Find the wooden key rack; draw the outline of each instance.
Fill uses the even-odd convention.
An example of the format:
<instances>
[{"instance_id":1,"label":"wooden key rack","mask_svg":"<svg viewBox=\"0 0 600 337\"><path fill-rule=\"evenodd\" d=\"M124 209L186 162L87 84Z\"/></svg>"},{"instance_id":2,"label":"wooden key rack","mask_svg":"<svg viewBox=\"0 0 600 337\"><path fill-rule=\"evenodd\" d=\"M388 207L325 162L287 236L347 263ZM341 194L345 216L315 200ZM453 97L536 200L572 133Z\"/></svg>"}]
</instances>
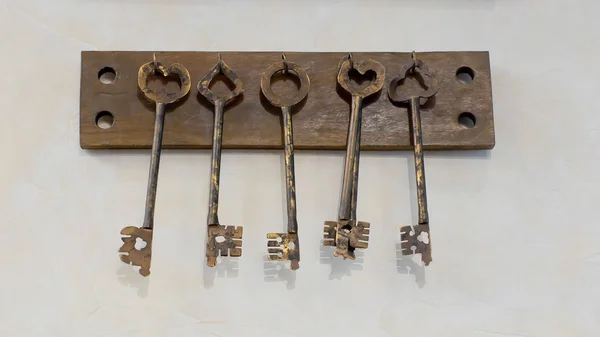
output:
<instances>
[{"instance_id":1,"label":"wooden key rack","mask_svg":"<svg viewBox=\"0 0 600 337\"><path fill-rule=\"evenodd\" d=\"M150 148L152 144L154 120L154 107L138 89L137 78L139 66L152 60L154 52L112 51L83 51L82 56L80 110L80 144L83 149L119 149ZM492 149L495 143L489 53L485 52L421 52L417 55L439 79L439 92L422 109L423 144L426 150L463 150ZM298 64L306 70L310 79L310 91L307 98L294 108L294 144L297 149L330 150L345 150L349 122L350 98L338 85L336 79L340 62L349 53L301 52L285 52L288 61ZM242 96L226 108L224 116L223 148L250 149L270 149L283 148L283 140L280 110L267 102L260 89L261 76L271 63L282 60L282 52L223 52L220 57L235 71L247 88ZM212 143L213 119L213 106L196 91L196 85L218 61L218 52L157 52L156 56L162 64L180 63L190 71L192 90L181 102L167 109L163 144L164 148L209 149ZM408 150L412 148L408 112L389 100L387 92L391 79L397 76L402 66L411 60L411 53L358 53L351 53L356 60L372 59L384 64L386 75L383 90L376 97L366 100L363 114L361 150ZM99 120L108 116L112 122L103 128L98 126ZM106 74L114 75L104 80Z\"/></svg>"}]
</instances>

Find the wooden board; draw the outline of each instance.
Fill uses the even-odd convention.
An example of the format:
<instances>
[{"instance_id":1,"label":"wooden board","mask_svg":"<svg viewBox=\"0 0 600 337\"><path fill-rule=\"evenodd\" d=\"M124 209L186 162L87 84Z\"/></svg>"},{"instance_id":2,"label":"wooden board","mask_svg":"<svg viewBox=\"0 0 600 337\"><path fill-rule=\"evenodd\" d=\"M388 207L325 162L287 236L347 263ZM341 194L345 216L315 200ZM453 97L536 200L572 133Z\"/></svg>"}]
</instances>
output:
<instances>
[{"instance_id":1,"label":"wooden board","mask_svg":"<svg viewBox=\"0 0 600 337\"><path fill-rule=\"evenodd\" d=\"M154 104L146 99L137 86L138 67L153 60L153 52L111 51L83 51L82 56L80 111L80 144L83 149L136 148L151 148L154 121ZM489 56L488 52L424 52L416 54L439 79L440 87L435 99L422 108L422 123L424 147L430 150L459 150L492 149L495 144ZM323 53L285 52L287 60L303 66L310 77L311 87L307 99L293 109L294 145L298 149L345 149L350 108L349 98L336 81L337 70L340 60L348 53ZM270 64L281 61L281 52L222 52L222 58L237 74L244 83L246 90L241 98L225 108L223 148L262 149L283 148L281 116L278 109L270 105L260 92L260 77ZM166 65L176 62L183 64L190 72L193 88L188 96L175 106L167 109L163 144L163 148L211 148L213 121L213 106L197 92L196 85L217 61L217 52L161 52L156 54L159 61ZM385 84L380 94L367 100L363 112L362 135L362 150L411 150L407 107L392 104L387 93L389 83L399 72L402 66L411 60L411 53L359 53L353 53L353 59L358 61L370 58L382 63L386 70ZM102 129L96 125L97 114L108 110L115 120L110 128ZM99 81L99 72L107 67L115 69L116 77L113 83L106 84ZM462 67L470 67L474 75L472 82L464 83L457 78L457 70ZM459 116L466 112L475 118L475 125L469 128L459 123Z\"/></svg>"}]
</instances>

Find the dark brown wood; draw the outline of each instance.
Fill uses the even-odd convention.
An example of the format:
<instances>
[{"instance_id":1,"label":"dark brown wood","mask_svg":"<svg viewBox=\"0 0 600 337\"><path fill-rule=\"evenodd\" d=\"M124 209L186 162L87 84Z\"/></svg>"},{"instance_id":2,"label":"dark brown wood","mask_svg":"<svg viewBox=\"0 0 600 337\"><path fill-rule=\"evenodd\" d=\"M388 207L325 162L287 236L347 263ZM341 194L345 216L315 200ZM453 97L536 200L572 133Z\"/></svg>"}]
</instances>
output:
<instances>
[{"instance_id":1,"label":"dark brown wood","mask_svg":"<svg viewBox=\"0 0 600 337\"><path fill-rule=\"evenodd\" d=\"M151 148L154 120L154 103L147 100L137 87L137 74L140 66L153 60L153 52L109 51L83 51L82 56L80 111L80 144L83 149L134 148ZM439 92L421 109L424 150L461 150L492 149L495 144L489 56L489 52L425 52L416 54L439 79ZM285 52L287 60L303 67L310 77L311 87L307 98L294 108L294 145L296 149L345 149L350 111L350 96L336 83L338 64L347 53L307 53ZM262 149L284 148L280 109L271 105L261 94L260 83L263 72L273 63L281 60L282 52L222 52L221 57L235 72L247 87L245 93L227 106L224 117L223 148ZM193 90L177 104L167 107L163 144L163 148L210 148L212 143L213 117L213 105L193 89L218 61L217 52L162 52L155 55L164 64L181 63L190 71ZM406 105L393 104L387 97L389 82L398 75L403 65L411 60L411 53L351 53L356 61L372 59L384 64L386 77L382 91L366 101L363 114L361 150L410 150L411 146L409 116ZM97 115L106 110L114 116L114 124L109 129L101 129L96 124ZM106 67L114 68L117 76L112 84L104 84L99 79L99 72ZM457 77L457 70L462 67L469 67L474 75L472 83L462 83ZM466 112L475 117L476 123L471 129L458 123L459 116Z\"/></svg>"}]
</instances>

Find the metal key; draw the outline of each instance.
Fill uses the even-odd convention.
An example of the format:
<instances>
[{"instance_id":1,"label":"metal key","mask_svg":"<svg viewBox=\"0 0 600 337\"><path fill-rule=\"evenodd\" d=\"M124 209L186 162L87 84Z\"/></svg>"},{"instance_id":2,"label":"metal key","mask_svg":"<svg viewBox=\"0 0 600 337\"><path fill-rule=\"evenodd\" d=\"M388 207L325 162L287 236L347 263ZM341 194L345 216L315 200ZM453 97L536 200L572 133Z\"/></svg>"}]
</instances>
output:
<instances>
[{"instance_id":1,"label":"metal key","mask_svg":"<svg viewBox=\"0 0 600 337\"><path fill-rule=\"evenodd\" d=\"M283 120L283 125L285 156L286 186L287 212L287 233L267 233L268 258L272 261L280 261L287 260L291 261L290 269L295 270L299 269L300 254L298 232L298 226L296 212L296 197L294 163L293 131L292 124L292 107L302 101L308 94L310 87L310 80L305 70L297 64L287 61L283 54L283 61L272 64L263 74L261 81L261 89L264 95L271 104L281 108ZM273 92L271 86L271 77L277 73L281 73L286 74L290 73L296 75L300 81L300 90L291 98L280 97Z\"/></svg>"},{"instance_id":2,"label":"metal key","mask_svg":"<svg viewBox=\"0 0 600 337\"><path fill-rule=\"evenodd\" d=\"M244 92L244 87L243 83L226 63L222 61L220 53L218 62L198 84L197 88L200 93L215 106L213 138L211 164L211 170L209 204L207 223L206 256L208 266L213 267L216 265L218 256L225 256L240 257L242 253L242 246L243 226L228 226L220 225L218 217L218 208L220 173L224 107L238 96ZM217 95L209 89L210 82L220 73L230 79L235 84L235 89L228 94L221 97Z\"/></svg>"},{"instance_id":3,"label":"metal key","mask_svg":"<svg viewBox=\"0 0 600 337\"><path fill-rule=\"evenodd\" d=\"M338 221L326 221L324 227L324 246L337 246L334 255L355 260L355 248L367 249L368 245L368 237L371 223L358 221L356 213L357 202L361 130L362 118L362 105L365 98L378 92L382 89L385 77L385 69L381 63L373 60L369 60L362 62L355 62L351 54L340 63L337 80L341 87L352 95L352 103L347 141L345 164ZM368 71L374 71L375 77L369 85L362 89L356 88L350 81L349 72L353 68L363 75Z\"/></svg>"},{"instance_id":4,"label":"metal key","mask_svg":"<svg viewBox=\"0 0 600 337\"><path fill-rule=\"evenodd\" d=\"M145 214L142 227L127 226L121 230L123 245L119 248L120 258L124 263L142 267L138 273L147 277L150 273L152 246L152 232L154 224L154 215L159 169L166 105L178 101L189 93L191 85L189 72L183 65L175 63L167 67L163 65L154 58L154 61L142 65L138 72L138 86L148 99L156 102L156 112L149 177L146 199ZM149 74L155 74L167 77L173 74L179 77L180 87L179 92L168 92L164 89L157 91L150 90L147 85ZM138 237L145 242L146 246L138 250L135 246Z\"/></svg>"},{"instance_id":5,"label":"metal key","mask_svg":"<svg viewBox=\"0 0 600 337\"><path fill-rule=\"evenodd\" d=\"M428 98L432 97L437 93L439 85L437 78L431 73L426 65L420 60L416 58L416 54L413 52L411 62L403 66L398 77L392 80L389 87L389 96L392 101L399 103L408 103L411 124L416 176L417 195L418 207L418 225L414 226L401 226L400 230L401 234L401 246L403 255L421 254L421 259L426 266L432 261L430 236L429 219L427 204L425 174L423 155L423 138L421 126L420 106L426 103ZM419 74L423 80L425 88L418 93L407 92L399 93L398 88L404 81L410 71Z\"/></svg>"}]
</instances>

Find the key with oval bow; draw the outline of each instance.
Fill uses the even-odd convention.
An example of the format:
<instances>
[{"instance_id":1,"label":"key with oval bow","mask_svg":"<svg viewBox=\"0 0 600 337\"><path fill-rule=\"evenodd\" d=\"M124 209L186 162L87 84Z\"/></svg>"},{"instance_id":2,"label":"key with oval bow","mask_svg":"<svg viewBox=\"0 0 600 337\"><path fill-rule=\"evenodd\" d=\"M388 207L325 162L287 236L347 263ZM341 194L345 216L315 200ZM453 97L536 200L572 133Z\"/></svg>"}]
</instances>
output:
<instances>
[{"instance_id":1,"label":"key with oval bow","mask_svg":"<svg viewBox=\"0 0 600 337\"><path fill-rule=\"evenodd\" d=\"M290 269L295 270L299 268L300 254L298 232L295 178L294 163L293 129L292 122L292 107L301 102L308 94L310 87L310 80L308 75L302 67L295 63L287 61L283 54L283 61L272 64L263 74L261 81L261 89L263 94L272 105L281 108L283 123L286 188L287 214L287 233L267 233L268 258L272 261L278 261L287 260L291 261ZM276 73L291 74L297 76L300 82L300 87L297 93L291 98L282 97L274 93L271 87L271 79Z\"/></svg>"}]
</instances>

